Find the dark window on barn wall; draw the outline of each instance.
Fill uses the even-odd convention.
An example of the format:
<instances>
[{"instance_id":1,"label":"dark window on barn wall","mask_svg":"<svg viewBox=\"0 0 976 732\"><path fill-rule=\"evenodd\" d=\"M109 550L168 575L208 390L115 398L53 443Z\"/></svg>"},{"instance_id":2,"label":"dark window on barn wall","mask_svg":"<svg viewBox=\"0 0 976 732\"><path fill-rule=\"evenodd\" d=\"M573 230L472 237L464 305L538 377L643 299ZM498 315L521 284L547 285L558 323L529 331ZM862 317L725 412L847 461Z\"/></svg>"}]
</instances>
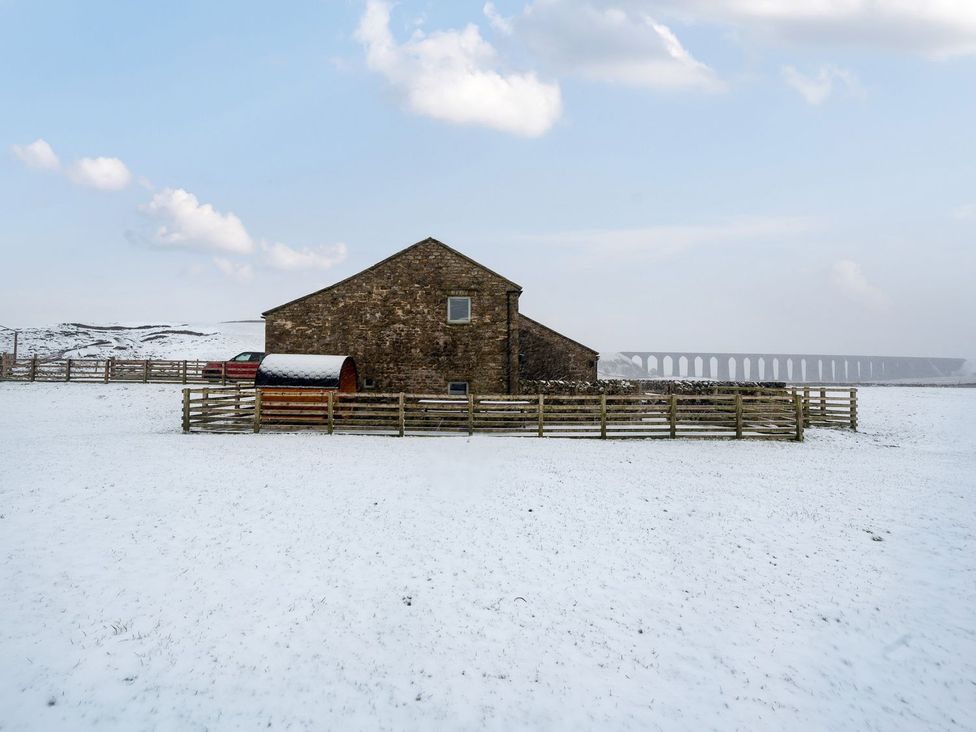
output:
<instances>
[{"instance_id":1,"label":"dark window on barn wall","mask_svg":"<svg viewBox=\"0 0 976 732\"><path fill-rule=\"evenodd\" d=\"M468 393L468 382L449 382L448 387L448 396L466 396Z\"/></svg>"},{"instance_id":2,"label":"dark window on barn wall","mask_svg":"<svg viewBox=\"0 0 976 732\"><path fill-rule=\"evenodd\" d=\"M471 297L448 297L447 310L447 317L448 323L469 323L471 319Z\"/></svg>"}]
</instances>

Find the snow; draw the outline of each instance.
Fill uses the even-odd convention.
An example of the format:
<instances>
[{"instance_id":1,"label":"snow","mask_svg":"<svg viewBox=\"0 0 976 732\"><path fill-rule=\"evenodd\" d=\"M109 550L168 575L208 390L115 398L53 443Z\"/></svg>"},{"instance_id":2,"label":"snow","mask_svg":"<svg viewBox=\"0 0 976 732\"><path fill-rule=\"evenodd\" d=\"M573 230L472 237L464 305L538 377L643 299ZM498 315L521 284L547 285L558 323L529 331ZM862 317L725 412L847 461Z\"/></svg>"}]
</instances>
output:
<instances>
[{"instance_id":1,"label":"snow","mask_svg":"<svg viewBox=\"0 0 976 732\"><path fill-rule=\"evenodd\" d=\"M224 360L244 351L262 351L264 343L264 320L247 320L215 323L120 323L98 324L66 323L48 327L25 328L21 330L18 341L18 356L24 358L35 354L43 358L123 358ZM13 352L13 332L0 330L0 352Z\"/></svg>"},{"instance_id":2,"label":"snow","mask_svg":"<svg viewBox=\"0 0 976 732\"><path fill-rule=\"evenodd\" d=\"M349 357L344 355L273 354L269 354L263 359L259 368L259 384L275 383L279 380L336 382L334 386L338 386L343 365Z\"/></svg>"},{"instance_id":3,"label":"snow","mask_svg":"<svg viewBox=\"0 0 976 732\"><path fill-rule=\"evenodd\" d=\"M611 353L609 354L601 354L598 361L598 378L603 379L649 379L648 373L629 358L620 353Z\"/></svg>"},{"instance_id":4,"label":"snow","mask_svg":"<svg viewBox=\"0 0 976 732\"><path fill-rule=\"evenodd\" d=\"M0 729L263 729L765 729L972 730L976 700L976 417L976 389L865 388L860 391L862 433L810 429L804 443L598 441L494 437L404 438L307 434L181 435L178 388L166 385L2 384L0 393Z\"/></svg>"}]
</instances>

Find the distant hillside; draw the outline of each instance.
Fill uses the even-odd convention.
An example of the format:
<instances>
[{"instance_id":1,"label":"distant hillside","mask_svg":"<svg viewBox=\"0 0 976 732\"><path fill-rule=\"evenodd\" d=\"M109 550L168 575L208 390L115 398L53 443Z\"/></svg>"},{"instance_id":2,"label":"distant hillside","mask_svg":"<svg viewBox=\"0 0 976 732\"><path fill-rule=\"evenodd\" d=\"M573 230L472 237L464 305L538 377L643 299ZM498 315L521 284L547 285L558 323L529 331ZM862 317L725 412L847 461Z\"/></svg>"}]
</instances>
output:
<instances>
[{"instance_id":1,"label":"distant hillside","mask_svg":"<svg viewBox=\"0 0 976 732\"><path fill-rule=\"evenodd\" d=\"M24 357L34 355L51 358L106 358L195 359L227 358L245 350L262 350L264 345L264 321L239 321L203 324L175 323L128 324L102 324L64 323L49 327L27 328L21 331L19 336L18 355ZM11 352L13 344L11 332L0 332L0 351Z\"/></svg>"}]
</instances>

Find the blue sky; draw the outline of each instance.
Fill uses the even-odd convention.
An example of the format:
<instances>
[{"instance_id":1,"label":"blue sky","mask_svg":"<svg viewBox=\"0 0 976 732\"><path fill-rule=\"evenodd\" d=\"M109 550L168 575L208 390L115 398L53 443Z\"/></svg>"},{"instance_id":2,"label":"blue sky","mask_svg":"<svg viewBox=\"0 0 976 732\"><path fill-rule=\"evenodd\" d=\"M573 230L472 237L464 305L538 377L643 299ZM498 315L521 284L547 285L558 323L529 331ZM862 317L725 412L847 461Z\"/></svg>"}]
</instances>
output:
<instances>
[{"instance_id":1,"label":"blue sky","mask_svg":"<svg viewBox=\"0 0 976 732\"><path fill-rule=\"evenodd\" d=\"M65 321L210 321L256 317L263 310L344 277L423 237L434 235L523 285L522 310L601 350L658 349L899 353L976 356L976 5L968 0L837 0L693 0L402 2L191 3L0 2L0 245L4 261L0 324L25 326Z\"/></svg>"}]
</instances>

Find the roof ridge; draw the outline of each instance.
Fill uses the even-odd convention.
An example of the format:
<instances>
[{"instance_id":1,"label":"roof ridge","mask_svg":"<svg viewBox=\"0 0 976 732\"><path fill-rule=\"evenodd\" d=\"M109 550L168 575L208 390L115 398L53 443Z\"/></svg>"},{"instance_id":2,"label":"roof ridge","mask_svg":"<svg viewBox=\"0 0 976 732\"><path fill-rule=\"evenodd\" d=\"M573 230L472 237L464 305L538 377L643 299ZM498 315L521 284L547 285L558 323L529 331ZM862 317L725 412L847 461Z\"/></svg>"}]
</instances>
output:
<instances>
[{"instance_id":1,"label":"roof ridge","mask_svg":"<svg viewBox=\"0 0 976 732\"><path fill-rule=\"evenodd\" d=\"M332 284L274 307L262 312L262 318L283 308L328 291L376 269L392 260L405 254L418 246L428 243L433 243L440 246L470 263L509 284L516 290L521 291L521 286L434 237L429 236L396 252L366 268Z\"/></svg>"}]
</instances>

